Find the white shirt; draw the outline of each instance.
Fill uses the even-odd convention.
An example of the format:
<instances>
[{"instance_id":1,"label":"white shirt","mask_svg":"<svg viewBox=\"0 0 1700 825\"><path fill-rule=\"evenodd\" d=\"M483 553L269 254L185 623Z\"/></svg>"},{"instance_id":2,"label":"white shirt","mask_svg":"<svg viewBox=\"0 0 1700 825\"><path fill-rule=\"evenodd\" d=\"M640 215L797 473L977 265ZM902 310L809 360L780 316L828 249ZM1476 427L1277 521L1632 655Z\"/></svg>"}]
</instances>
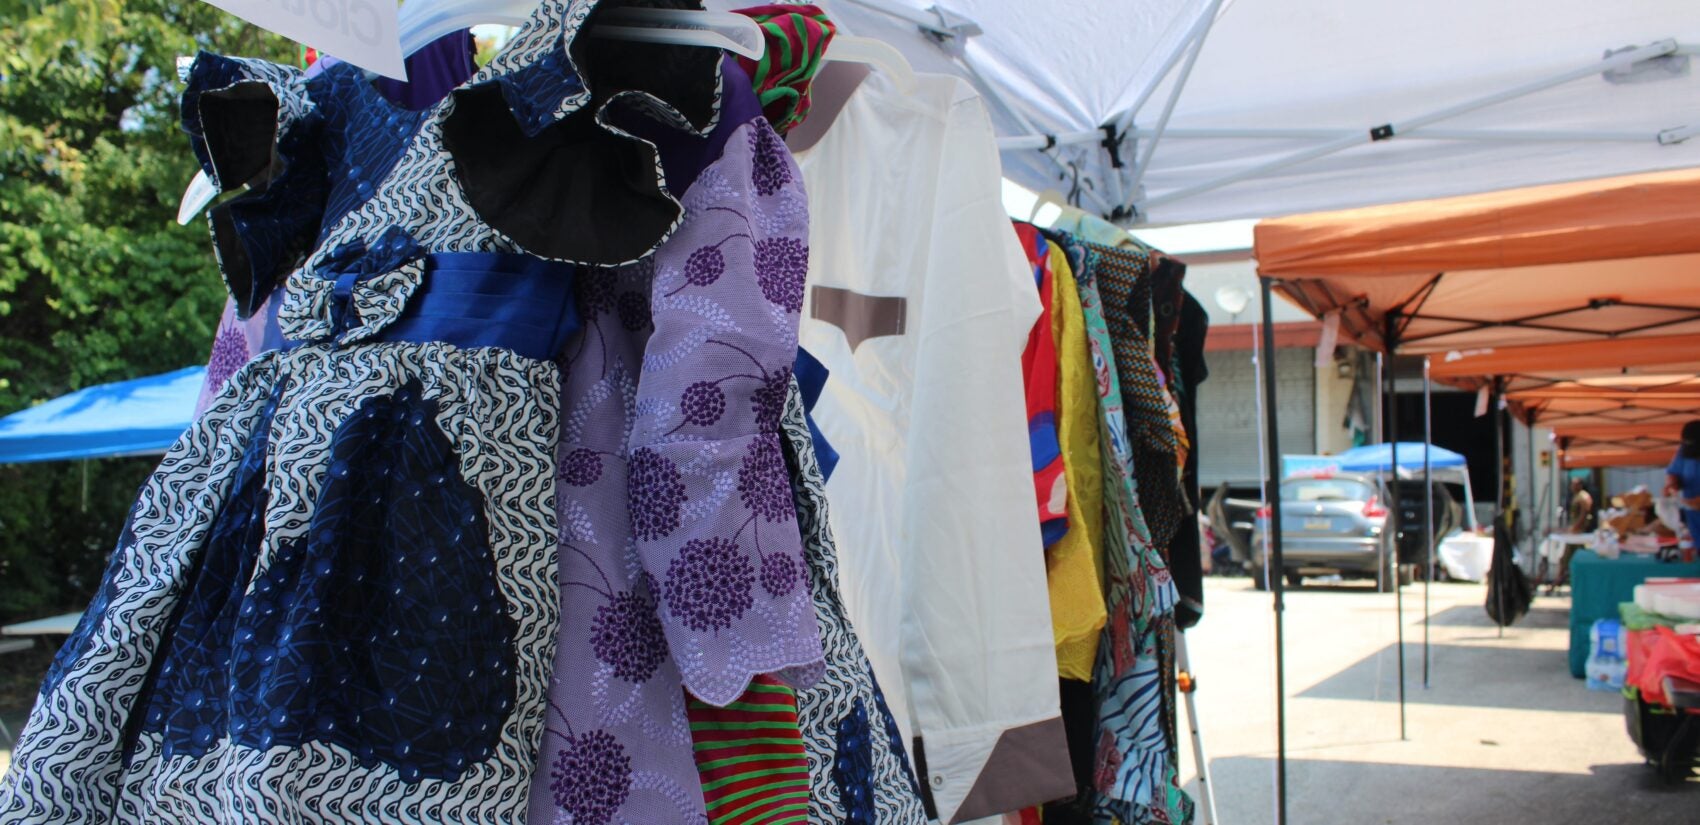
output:
<instances>
[{"instance_id":1,"label":"white shirt","mask_svg":"<svg viewBox=\"0 0 1700 825\"><path fill-rule=\"evenodd\" d=\"M942 822L960 822L1074 794L1059 708L1057 673L1026 420L1021 353L1041 309L1031 269L1002 206L1000 161L989 119L979 95L957 77L922 74L914 94L903 96L877 70L863 81L817 145L799 153L811 209L810 301L801 324L800 343L832 372L812 417L841 458L826 489L847 607L911 751L919 737L928 787ZM818 317L823 287L902 300L882 302L887 323L900 311L905 329L853 343L843 328Z\"/></svg>"}]
</instances>

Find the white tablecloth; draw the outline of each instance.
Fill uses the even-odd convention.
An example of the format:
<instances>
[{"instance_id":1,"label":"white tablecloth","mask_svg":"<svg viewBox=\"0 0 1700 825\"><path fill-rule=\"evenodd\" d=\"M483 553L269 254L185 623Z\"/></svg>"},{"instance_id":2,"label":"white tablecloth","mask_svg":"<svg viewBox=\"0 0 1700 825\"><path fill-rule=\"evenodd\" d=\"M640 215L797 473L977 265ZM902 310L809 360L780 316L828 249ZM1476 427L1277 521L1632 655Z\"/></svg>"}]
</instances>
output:
<instances>
[{"instance_id":1,"label":"white tablecloth","mask_svg":"<svg viewBox=\"0 0 1700 825\"><path fill-rule=\"evenodd\" d=\"M62 615L0 627L0 635L11 636L68 636L72 634L82 614L78 613L70 613Z\"/></svg>"},{"instance_id":2,"label":"white tablecloth","mask_svg":"<svg viewBox=\"0 0 1700 825\"><path fill-rule=\"evenodd\" d=\"M1492 562L1493 540L1491 536L1485 536L1469 532L1462 532L1453 534L1443 539L1438 548L1438 560L1450 577L1457 580L1484 581Z\"/></svg>"},{"instance_id":3,"label":"white tablecloth","mask_svg":"<svg viewBox=\"0 0 1700 825\"><path fill-rule=\"evenodd\" d=\"M1594 539L1594 534L1553 533L1547 536L1542 545L1541 552L1542 556L1555 564L1561 562L1566 548L1573 545L1587 547L1592 546Z\"/></svg>"}]
</instances>

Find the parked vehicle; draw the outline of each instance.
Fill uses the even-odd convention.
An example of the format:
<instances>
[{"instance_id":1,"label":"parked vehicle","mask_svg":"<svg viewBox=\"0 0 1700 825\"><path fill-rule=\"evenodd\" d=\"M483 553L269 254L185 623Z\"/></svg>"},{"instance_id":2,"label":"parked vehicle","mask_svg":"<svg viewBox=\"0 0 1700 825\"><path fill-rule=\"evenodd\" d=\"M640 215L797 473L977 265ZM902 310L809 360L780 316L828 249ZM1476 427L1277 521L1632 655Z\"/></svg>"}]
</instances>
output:
<instances>
[{"instance_id":1,"label":"parked vehicle","mask_svg":"<svg viewBox=\"0 0 1700 825\"><path fill-rule=\"evenodd\" d=\"M1336 575L1350 579L1372 579L1381 592L1392 592L1395 569L1408 584L1410 572L1395 562L1392 537L1386 530L1388 491L1379 476L1364 474L1339 474L1323 476L1289 478L1281 484L1283 568L1273 573L1286 576L1288 585L1298 586L1305 575ZM1264 533L1271 517L1268 508L1259 509L1251 543L1251 576L1259 589L1267 587Z\"/></svg>"}]
</instances>

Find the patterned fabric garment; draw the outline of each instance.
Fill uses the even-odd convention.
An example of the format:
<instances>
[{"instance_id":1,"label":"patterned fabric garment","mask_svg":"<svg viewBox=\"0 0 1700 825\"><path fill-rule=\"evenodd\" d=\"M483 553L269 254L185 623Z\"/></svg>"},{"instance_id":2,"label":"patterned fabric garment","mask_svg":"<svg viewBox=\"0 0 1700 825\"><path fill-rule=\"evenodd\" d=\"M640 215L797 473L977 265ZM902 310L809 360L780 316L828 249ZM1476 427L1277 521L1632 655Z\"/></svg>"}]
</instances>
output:
<instances>
[{"instance_id":1,"label":"patterned fabric garment","mask_svg":"<svg viewBox=\"0 0 1700 825\"><path fill-rule=\"evenodd\" d=\"M710 825L778 825L807 822L810 776L799 726L795 691L771 676L758 676L738 700L722 708L689 697L687 711Z\"/></svg>"},{"instance_id":2,"label":"patterned fabric garment","mask_svg":"<svg viewBox=\"0 0 1700 825\"><path fill-rule=\"evenodd\" d=\"M837 29L818 6L779 4L735 10L757 21L762 30L767 47L758 62L740 56L739 65L752 79L764 114L777 132L783 135L806 118L810 108L810 89L823 57Z\"/></svg>"},{"instance_id":3,"label":"patterned fabric garment","mask_svg":"<svg viewBox=\"0 0 1700 825\"><path fill-rule=\"evenodd\" d=\"M282 283L281 331L297 345L257 357L236 372L143 488L95 600L51 668L0 789L0 823L141 821L496 822L539 821L697 823L707 816L684 721L684 688L707 701L730 702L756 673L781 672L802 687L821 666L812 602L799 581L803 562L779 443L778 416L801 296L805 229L801 192L781 192L797 176L747 90L721 110L721 57L701 50L575 42L592 2L545 0L502 52L444 103L415 114L385 104L352 66L332 67L310 81L284 66L204 55L188 68L183 118L204 171L224 189L263 183L210 211L216 251L240 315L247 317ZM585 423L573 414L599 404L581 391L604 378L626 411ZM602 480L591 494L557 495L559 472L567 483ZM583 345L565 367L550 360L572 339ZM622 359L580 360L588 348L618 349Z\"/></svg>"},{"instance_id":4,"label":"patterned fabric garment","mask_svg":"<svg viewBox=\"0 0 1700 825\"><path fill-rule=\"evenodd\" d=\"M1117 355L1088 244L1064 233L1052 233L1073 264L1097 380L1105 488L1105 549L1108 619L1093 679L1099 713L1096 763L1100 769L1093 786L1099 821L1134 823L1190 821L1190 802L1174 785L1177 774L1172 740L1163 721L1163 683L1159 639L1176 606L1177 594L1166 561L1154 543L1142 509L1143 501L1132 472L1136 450L1129 436Z\"/></svg>"},{"instance_id":5,"label":"patterned fabric garment","mask_svg":"<svg viewBox=\"0 0 1700 825\"><path fill-rule=\"evenodd\" d=\"M560 572L562 628L539 771L531 796L532 822L550 823L569 815L574 825L692 822L705 815L684 692L714 706L735 702L756 673L781 672L794 688L811 684L821 671L821 650L779 427L796 357L796 330L807 263L807 202L792 158L760 115L742 72L730 65L719 125L710 137L720 154L688 183L680 179L684 221L650 260L624 267L581 270L577 284L585 327L565 348L557 508L562 531ZM698 152L697 142L662 138L659 147L671 181L677 153Z\"/></svg>"},{"instance_id":6,"label":"patterned fabric garment","mask_svg":"<svg viewBox=\"0 0 1700 825\"><path fill-rule=\"evenodd\" d=\"M1070 528L1066 469L1058 436L1057 411L1058 375L1057 342L1051 319L1054 313L1055 275L1051 270L1047 242L1029 225L1017 224L1016 231L1033 272L1034 284L1040 299L1042 311L1031 332L1022 358L1035 488L1044 547L1052 547L1065 536Z\"/></svg>"},{"instance_id":7,"label":"patterned fabric garment","mask_svg":"<svg viewBox=\"0 0 1700 825\"><path fill-rule=\"evenodd\" d=\"M927 820L919 788L894 718L875 679L867 656L851 625L839 589L837 554L828 520L825 482L804 412L804 396L794 392L788 398L782 424L796 510L804 541L809 586L820 625L828 671L816 685L797 696L811 774L809 821L817 825L920 825Z\"/></svg>"},{"instance_id":8,"label":"patterned fabric garment","mask_svg":"<svg viewBox=\"0 0 1700 825\"><path fill-rule=\"evenodd\" d=\"M1046 573L1059 677L1090 682L1106 615L1103 582L1103 501L1102 452L1098 423L1098 393L1076 281L1062 248L1044 239L1033 226L1017 222L1016 229L1024 247L1042 251L1043 258L1035 263L1045 269L1052 294L1047 302L1051 312L1039 322L1050 325L1056 344L1056 421L1069 498L1067 513L1068 533L1046 549Z\"/></svg>"},{"instance_id":9,"label":"patterned fabric garment","mask_svg":"<svg viewBox=\"0 0 1700 825\"><path fill-rule=\"evenodd\" d=\"M1184 506L1179 480L1179 457L1185 445L1178 407L1167 389L1153 350L1149 254L1140 249L1084 243L1083 259L1101 293L1124 398L1130 437L1135 451L1133 467L1140 496L1141 510L1152 532L1152 543L1166 557L1170 541L1181 525Z\"/></svg>"},{"instance_id":10,"label":"patterned fabric garment","mask_svg":"<svg viewBox=\"0 0 1700 825\"><path fill-rule=\"evenodd\" d=\"M478 70L473 60L474 44L469 30L460 30L434 41L406 58L408 81L380 78L375 82L383 97L408 109L416 110L429 107L472 76ZM248 319L238 318L234 299L228 299L215 334L202 391L194 415L199 416L211 403L225 383L238 368L257 355L280 347L283 343L276 316L281 301L266 297ZM321 72L330 66L318 61L318 52L302 46L303 65L319 67L318 73L309 68L307 77Z\"/></svg>"}]
</instances>

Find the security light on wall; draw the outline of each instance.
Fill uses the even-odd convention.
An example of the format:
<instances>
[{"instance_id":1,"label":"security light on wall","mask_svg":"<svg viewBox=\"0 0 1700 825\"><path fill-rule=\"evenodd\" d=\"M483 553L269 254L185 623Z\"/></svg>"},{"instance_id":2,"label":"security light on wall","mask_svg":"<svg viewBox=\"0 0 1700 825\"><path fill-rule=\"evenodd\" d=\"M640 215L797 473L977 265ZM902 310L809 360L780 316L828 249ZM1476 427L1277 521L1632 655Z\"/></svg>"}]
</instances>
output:
<instances>
[{"instance_id":1,"label":"security light on wall","mask_svg":"<svg viewBox=\"0 0 1700 825\"><path fill-rule=\"evenodd\" d=\"M1231 286L1222 286L1215 291L1214 300L1219 308L1228 313L1237 321L1238 315L1245 310L1251 299L1250 292L1239 287Z\"/></svg>"}]
</instances>

